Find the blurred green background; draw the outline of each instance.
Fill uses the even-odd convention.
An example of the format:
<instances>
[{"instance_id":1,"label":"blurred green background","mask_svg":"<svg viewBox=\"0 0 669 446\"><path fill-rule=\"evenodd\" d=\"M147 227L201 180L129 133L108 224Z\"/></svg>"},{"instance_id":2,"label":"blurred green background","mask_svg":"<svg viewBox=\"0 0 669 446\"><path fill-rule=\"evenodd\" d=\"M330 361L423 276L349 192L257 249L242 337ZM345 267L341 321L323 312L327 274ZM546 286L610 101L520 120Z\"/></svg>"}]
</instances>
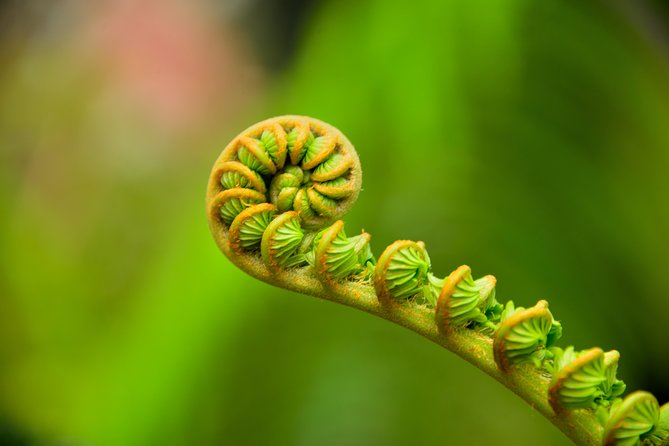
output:
<instances>
[{"instance_id":1,"label":"blurred green background","mask_svg":"<svg viewBox=\"0 0 669 446\"><path fill-rule=\"evenodd\" d=\"M437 274L444 275L465 262L479 275L496 274L499 298L527 305L546 297L565 328L564 345L615 347L623 354L619 373L631 389L652 390L661 402L669 400L669 300L666 283L669 261L669 11L666 3L635 0L597 1L513 0L466 1L156 0L3 0L0 9L0 445L392 445L425 444L566 445L567 439L506 389L451 354L405 330L357 311L269 287L236 270L217 250L209 235L204 210L204 192L211 163L231 138L252 123L277 114L307 114L338 126L356 145L365 173L364 190L347 220L348 232L369 231L377 255L395 239L425 240Z\"/></svg>"}]
</instances>

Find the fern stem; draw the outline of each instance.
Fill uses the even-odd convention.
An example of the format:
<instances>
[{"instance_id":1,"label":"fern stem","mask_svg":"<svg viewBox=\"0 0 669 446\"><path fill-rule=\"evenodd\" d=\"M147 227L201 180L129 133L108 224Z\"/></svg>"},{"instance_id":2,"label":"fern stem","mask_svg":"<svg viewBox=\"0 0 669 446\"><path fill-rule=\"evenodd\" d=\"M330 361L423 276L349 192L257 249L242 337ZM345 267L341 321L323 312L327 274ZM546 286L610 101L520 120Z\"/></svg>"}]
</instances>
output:
<instances>
[{"instance_id":1,"label":"fern stem","mask_svg":"<svg viewBox=\"0 0 669 446\"><path fill-rule=\"evenodd\" d=\"M369 246L370 235L366 233L350 237L346 236L341 218L353 204L361 188L362 172L359 159L350 141L336 128L315 119L297 116L282 116L261 122L246 129L225 148L212 168L207 193L207 207L211 232L221 251L242 270L269 284L357 308L410 329L459 356L506 386L549 420L578 445L630 446L639 445L669 446L669 404L660 407L654 396L646 392L635 392L622 399L626 384L616 377L619 355L616 350L605 352L597 347L578 352L572 346L563 349L554 345L562 334L562 327L548 309L548 302L541 300L532 308L516 307L512 300L503 305L496 298L496 278L489 275L475 280L469 267L463 264L444 279L434 276L424 243L401 240L390 245L376 261Z\"/></svg>"},{"instance_id":2,"label":"fern stem","mask_svg":"<svg viewBox=\"0 0 669 446\"><path fill-rule=\"evenodd\" d=\"M492 339L475 331L467 329L457 329L446 335L440 333L434 319L434 310L423 306L414 306L398 305L387 307L380 304L373 287L364 283L346 282L338 283L325 287L308 268L293 269L272 273L252 255L231 256L223 233L216 240L220 249L240 268L256 278L274 286L330 301L364 311L404 327L418 334L457 355L496 380L508 388L551 422L576 444L584 446L594 446L600 444L603 428L592 411L583 410L555 413L546 399L551 379L546 373L528 363L517 366L509 373L502 372L495 363L492 350Z\"/></svg>"}]
</instances>

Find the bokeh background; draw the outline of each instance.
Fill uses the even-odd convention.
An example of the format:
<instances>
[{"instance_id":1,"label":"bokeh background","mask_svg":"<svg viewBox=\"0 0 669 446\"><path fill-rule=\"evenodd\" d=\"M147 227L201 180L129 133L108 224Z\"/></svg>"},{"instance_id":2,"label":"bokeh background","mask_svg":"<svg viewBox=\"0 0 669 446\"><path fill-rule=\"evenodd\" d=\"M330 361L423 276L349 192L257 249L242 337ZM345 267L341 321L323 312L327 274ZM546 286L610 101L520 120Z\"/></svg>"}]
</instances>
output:
<instances>
[{"instance_id":1,"label":"bokeh background","mask_svg":"<svg viewBox=\"0 0 669 446\"><path fill-rule=\"evenodd\" d=\"M644 388L669 401L669 293L669 9L665 1L450 0L329 0L5 0L0 3L0 445L142 446L147 445L392 445L425 444L568 445L560 433L507 390L455 356L401 328L359 312L264 285L231 266L210 240L204 210L204 192L211 164L230 139L249 124L277 114L307 114L337 125L356 145L364 167L364 190L346 222L350 232L369 231L377 255L393 240L403 238L426 240L436 272L443 275L465 262L479 275L496 274L499 297L527 305L546 297L566 330L563 345L615 347L622 353L620 373L631 389Z\"/></svg>"}]
</instances>

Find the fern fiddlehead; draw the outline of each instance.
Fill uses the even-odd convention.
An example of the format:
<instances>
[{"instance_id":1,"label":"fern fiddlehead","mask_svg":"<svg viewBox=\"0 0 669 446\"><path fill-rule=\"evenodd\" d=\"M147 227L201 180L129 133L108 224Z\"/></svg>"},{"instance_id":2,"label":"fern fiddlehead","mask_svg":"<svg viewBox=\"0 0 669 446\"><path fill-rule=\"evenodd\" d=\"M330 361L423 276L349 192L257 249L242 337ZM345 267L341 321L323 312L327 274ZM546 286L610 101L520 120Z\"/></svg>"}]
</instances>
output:
<instances>
[{"instance_id":1,"label":"fern fiddlehead","mask_svg":"<svg viewBox=\"0 0 669 446\"><path fill-rule=\"evenodd\" d=\"M236 137L223 151L214 164L207 189L207 206L210 228L218 246L233 263L251 275L270 284L355 307L402 325L449 349L508 387L545 416L578 445L644 445L669 446L669 404L660 407L653 394L637 391L622 399L625 384L616 377L619 354L615 351L605 352L599 348L579 351L571 347L561 348L555 345L562 335L561 325L553 316L545 299L530 308L517 307L510 301L503 305L497 299L495 277L488 275L476 280L466 264L442 278L435 274L424 243L406 240L397 241L386 248L377 260L371 252L369 233L348 236L340 219L356 200L362 184L362 173L359 159L350 141L337 129L316 119L299 116L281 116L255 124Z\"/></svg>"}]
</instances>

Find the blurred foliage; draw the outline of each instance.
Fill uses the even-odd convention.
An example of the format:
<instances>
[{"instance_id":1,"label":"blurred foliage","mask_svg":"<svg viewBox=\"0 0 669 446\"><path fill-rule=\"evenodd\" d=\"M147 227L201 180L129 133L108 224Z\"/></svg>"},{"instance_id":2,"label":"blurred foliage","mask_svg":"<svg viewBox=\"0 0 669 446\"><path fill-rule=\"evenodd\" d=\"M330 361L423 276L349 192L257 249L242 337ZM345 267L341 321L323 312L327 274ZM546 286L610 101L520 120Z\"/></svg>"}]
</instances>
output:
<instances>
[{"instance_id":1,"label":"blurred foliage","mask_svg":"<svg viewBox=\"0 0 669 446\"><path fill-rule=\"evenodd\" d=\"M186 12L168 9L186 2L146 2L147 28L154 30L110 47L86 32L101 12L75 0L59 6L31 0L29 32L3 33L0 84L0 443L11 445L189 445L193 444L342 445L455 443L460 444L568 444L561 434L505 389L456 357L400 328L349 309L272 288L243 275L218 254L206 227L203 195L208 171L219 150L242 128L267 116L288 113L310 114L338 126L356 145L365 171L364 191L346 223L351 233L363 228L372 233L376 254L396 238L425 240L437 272L443 275L465 262L479 274L496 274L500 296L528 305L546 297L565 328L565 342L621 350L621 374L630 387L652 390L663 403L669 398L669 362L665 342L669 300L664 289L669 243L669 93L666 20L647 3L498 0L470 2L419 0L410 3L369 0L312 4L300 22L284 22L299 39L296 53L273 78L259 75L257 59L275 63L272 53L254 55L244 42L260 33L228 5L192 1ZM201 57L173 67L184 75L164 78L180 48L160 33L156 21L181 38L204 45ZM130 59L125 46L156 38L160 42ZM167 82L167 87L144 92L146 78ZM167 59L141 65L163 50ZM216 98L214 107L198 96Z\"/></svg>"}]
</instances>

